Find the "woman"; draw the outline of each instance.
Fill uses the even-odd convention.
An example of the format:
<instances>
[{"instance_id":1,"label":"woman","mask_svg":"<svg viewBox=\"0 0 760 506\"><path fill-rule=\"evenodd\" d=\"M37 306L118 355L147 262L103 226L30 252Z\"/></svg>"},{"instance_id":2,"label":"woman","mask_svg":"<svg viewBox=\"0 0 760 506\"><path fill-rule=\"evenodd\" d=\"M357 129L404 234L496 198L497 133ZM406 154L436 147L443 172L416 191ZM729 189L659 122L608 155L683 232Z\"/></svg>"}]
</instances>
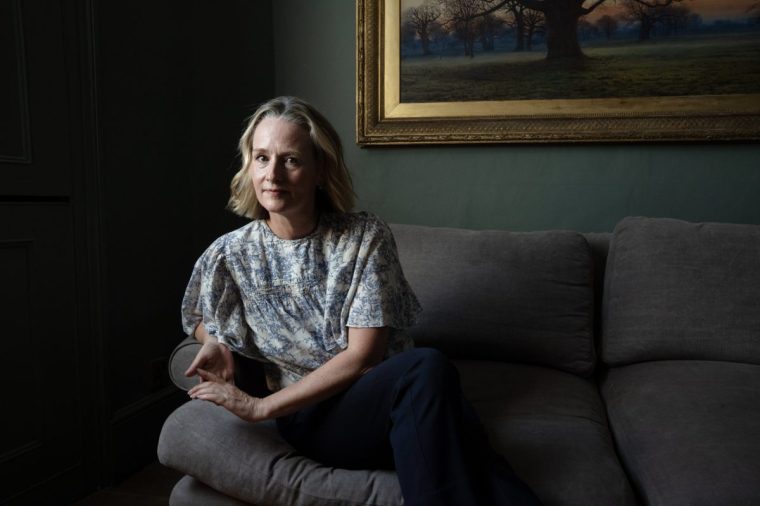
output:
<instances>
[{"instance_id":1,"label":"woman","mask_svg":"<svg viewBox=\"0 0 760 506\"><path fill-rule=\"evenodd\" d=\"M338 136L326 119L309 105L293 97L280 97L263 104L253 115L241 139L242 167L232 180L231 210L253 220L247 225L216 240L197 262L183 301L184 330L204 343L186 375L198 374L203 381L188 392L191 398L212 402L251 422L275 418L281 435L303 454L331 466L353 469L396 468L406 505L537 504L536 499L488 444L480 423L462 396L455 368L438 351L414 348L402 330L413 323L420 307L402 273L390 228L367 213L350 213L355 199ZM250 396L233 385L233 351L263 362L270 394L261 398Z\"/></svg>"}]
</instances>

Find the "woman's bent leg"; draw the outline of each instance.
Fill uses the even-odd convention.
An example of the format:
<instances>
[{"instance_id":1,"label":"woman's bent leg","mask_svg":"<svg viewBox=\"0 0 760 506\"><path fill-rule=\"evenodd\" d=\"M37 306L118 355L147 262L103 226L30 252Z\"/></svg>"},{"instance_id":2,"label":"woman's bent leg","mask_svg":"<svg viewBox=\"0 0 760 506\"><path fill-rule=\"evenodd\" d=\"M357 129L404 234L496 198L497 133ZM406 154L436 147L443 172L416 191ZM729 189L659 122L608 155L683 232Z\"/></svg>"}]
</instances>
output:
<instances>
[{"instance_id":1,"label":"woman's bent leg","mask_svg":"<svg viewBox=\"0 0 760 506\"><path fill-rule=\"evenodd\" d=\"M514 474L504 459L492 450L479 420L462 394L457 371L442 353L428 349L414 349L390 358L362 377L344 393L278 422L282 433L294 446L307 455L326 464L346 468L374 468L391 467L395 464L406 506L429 505L528 505L539 504L534 495Z\"/></svg>"},{"instance_id":2,"label":"woman's bent leg","mask_svg":"<svg viewBox=\"0 0 760 506\"><path fill-rule=\"evenodd\" d=\"M419 349L413 363L397 384L398 392L392 414L393 430L391 435L397 469L406 506L429 505L530 505L539 504L532 491L517 478L505 460L493 451L480 421L461 391L458 373L453 365L443 354L433 350Z\"/></svg>"},{"instance_id":3,"label":"woman's bent leg","mask_svg":"<svg viewBox=\"0 0 760 506\"><path fill-rule=\"evenodd\" d=\"M330 466L348 469L394 469L393 456L389 438L391 421L389 415L393 402L394 386L398 379L393 357L378 365L359 379L345 391L319 403L277 420L278 429L283 437L304 455Z\"/></svg>"}]
</instances>

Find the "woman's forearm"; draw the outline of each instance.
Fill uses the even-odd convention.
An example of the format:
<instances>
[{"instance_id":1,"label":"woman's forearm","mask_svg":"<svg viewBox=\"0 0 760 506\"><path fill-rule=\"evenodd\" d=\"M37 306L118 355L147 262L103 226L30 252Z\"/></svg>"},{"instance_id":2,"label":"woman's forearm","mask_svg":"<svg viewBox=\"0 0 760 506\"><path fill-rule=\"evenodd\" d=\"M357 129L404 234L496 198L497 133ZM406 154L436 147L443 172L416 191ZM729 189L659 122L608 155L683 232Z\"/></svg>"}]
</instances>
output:
<instances>
[{"instance_id":1,"label":"woman's forearm","mask_svg":"<svg viewBox=\"0 0 760 506\"><path fill-rule=\"evenodd\" d=\"M386 351L389 332L387 328L348 328L348 347L299 381L263 398L249 396L217 373L197 366L197 372L204 381L188 391L191 398L209 401L222 406L247 421L255 422L287 415L328 398L344 390L365 373L382 361ZM197 332L197 338L203 338L203 330Z\"/></svg>"},{"instance_id":2,"label":"woman's forearm","mask_svg":"<svg viewBox=\"0 0 760 506\"><path fill-rule=\"evenodd\" d=\"M344 390L383 359L387 346L388 328L349 328L349 344L347 348L299 381L257 401L255 419L270 419L290 414L310 405L326 399Z\"/></svg>"},{"instance_id":3,"label":"woman's forearm","mask_svg":"<svg viewBox=\"0 0 760 506\"><path fill-rule=\"evenodd\" d=\"M203 344L205 344L207 340L211 339L215 341L218 340L213 336L208 333L203 322L200 322L197 326L193 334L196 340Z\"/></svg>"}]
</instances>

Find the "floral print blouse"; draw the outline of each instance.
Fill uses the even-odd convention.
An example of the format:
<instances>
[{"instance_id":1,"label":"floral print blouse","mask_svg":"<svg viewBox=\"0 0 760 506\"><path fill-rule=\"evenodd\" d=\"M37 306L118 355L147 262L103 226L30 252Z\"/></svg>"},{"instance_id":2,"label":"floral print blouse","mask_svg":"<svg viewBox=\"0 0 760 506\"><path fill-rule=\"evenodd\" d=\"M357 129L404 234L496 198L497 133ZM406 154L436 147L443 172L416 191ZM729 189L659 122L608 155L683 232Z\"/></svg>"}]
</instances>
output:
<instances>
[{"instance_id":1,"label":"floral print blouse","mask_svg":"<svg viewBox=\"0 0 760 506\"><path fill-rule=\"evenodd\" d=\"M369 213L330 213L322 215L315 231L304 238L293 240L279 239L263 220L256 220L215 240L196 263L182 303L183 329L190 336L201 321L209 333L238 353L264 362L268 386L273 392L299 380L347 347L347 327L391 327L388 356L413 346L403 329L413 324L420 309L419 303L403 275L392 234L387 225Z\"/></svg>"}]
</instances>

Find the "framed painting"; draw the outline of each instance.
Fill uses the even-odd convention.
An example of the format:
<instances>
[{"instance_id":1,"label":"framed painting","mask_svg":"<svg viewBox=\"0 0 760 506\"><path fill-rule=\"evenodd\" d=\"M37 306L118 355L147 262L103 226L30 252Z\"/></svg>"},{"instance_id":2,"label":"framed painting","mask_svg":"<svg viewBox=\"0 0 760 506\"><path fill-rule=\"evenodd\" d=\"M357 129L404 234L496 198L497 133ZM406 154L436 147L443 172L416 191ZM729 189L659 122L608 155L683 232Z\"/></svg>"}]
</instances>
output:
<instances>
[{"instance_id":1,"label":"framed painting","mask_svg":"<svg viewBox=\"0 0 760 506\"><path fill-rule=\"evenodd\" d=\"M751 0L357 0L357 144L364 146L421 144L696 141L760 141L760 1Z\"/></svg>"}]
</instances>

